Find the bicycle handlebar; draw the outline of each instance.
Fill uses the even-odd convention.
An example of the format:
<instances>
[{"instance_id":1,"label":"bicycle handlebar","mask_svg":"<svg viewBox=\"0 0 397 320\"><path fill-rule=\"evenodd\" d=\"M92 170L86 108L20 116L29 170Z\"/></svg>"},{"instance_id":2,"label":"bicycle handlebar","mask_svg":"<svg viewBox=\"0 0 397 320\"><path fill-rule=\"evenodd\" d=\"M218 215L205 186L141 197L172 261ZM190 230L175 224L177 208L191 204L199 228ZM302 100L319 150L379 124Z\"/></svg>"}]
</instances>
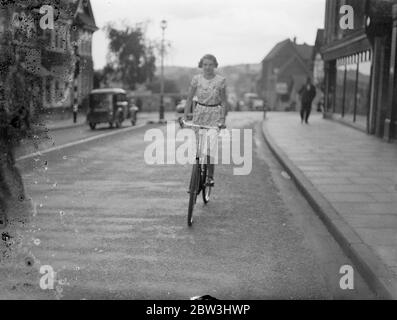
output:
<instances>
[{"instance_id":1,"label":"bicycle handlebar","mask_svg":"<svg viewBox=\"0 0 397 320\"><path fill-rule=\"evenodd\" d=\"M178 119L181 128L187 127L203 129L207 129L209 130L211 129L220 130L224 128L226 127L222 124L220 124L216 127L212 127L208 126L198 125L191 123L189 123L185 121L181 118Z\"/></svg>"}]
</instances>

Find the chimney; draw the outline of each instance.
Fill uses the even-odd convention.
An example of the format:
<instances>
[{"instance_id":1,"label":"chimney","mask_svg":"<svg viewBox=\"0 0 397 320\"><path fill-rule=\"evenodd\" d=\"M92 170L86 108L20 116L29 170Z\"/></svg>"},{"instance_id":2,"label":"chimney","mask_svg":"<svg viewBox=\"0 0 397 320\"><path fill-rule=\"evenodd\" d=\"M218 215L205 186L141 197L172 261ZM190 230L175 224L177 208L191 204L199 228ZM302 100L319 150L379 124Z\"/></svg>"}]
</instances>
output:
<instances>
[{"instance_id":1,"label":"chimney","mask_svg":"<svg viewBox=\"0 0 397 320\"><path fill-rule=\"evenodd\" d=\"M294 44L296 44L297 37L295 35L293 39Z\"/></svg>"}]
</instances>

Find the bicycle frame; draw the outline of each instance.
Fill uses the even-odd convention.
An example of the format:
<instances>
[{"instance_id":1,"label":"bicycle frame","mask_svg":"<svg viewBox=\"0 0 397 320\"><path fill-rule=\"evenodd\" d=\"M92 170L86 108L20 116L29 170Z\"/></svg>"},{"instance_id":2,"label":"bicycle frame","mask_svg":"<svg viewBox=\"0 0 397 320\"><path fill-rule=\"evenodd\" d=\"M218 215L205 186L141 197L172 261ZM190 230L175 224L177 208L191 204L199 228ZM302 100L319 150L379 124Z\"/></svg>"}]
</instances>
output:
<instances>
[{"instance_id":1,"label":"bicycle frame","mask_svg":"<svg viewBox=\"0 0 397 320\"><path fill-rule=\"evenodd\" d=\"M196 165L197 175L198 179L194 182L198 183L193 187L195 188L190 190L195 190L196 194L196 196L199 195L203 188L203 183L204 185L205 181L202 181L204 166L204 164L208 164L205 159L203 155L203 142L205 134L204 134L200 132L198 134L198 138L196 141L196 161L194 165L195 167ZM209 147L208 146L208 150L207 153L209 151ZM203 129L202 127L199 129ZM199 160L202 159L202 161ZM191 183L193 183L192 180Z\"/></svg>"},{"instance_id":2,"label":"bicycle frame","mask_svg":"<svg viewBox=\"0 0 397 320\"><path fill-rule=\"evenodd\" d=\"M198 128L196 129L204 130L202 129L209 130L216 130L218 133L221 129L221 126L213 127L209 126L197 125L192 123L188 123L184 121L181 119L179 119L180 125L183 127ZM202 152L202 141L203 139L202 134L198 133L199 138L196 142L196 162L201 158Z\"/></svg>"},{"instance_id":3,"label":"bicycle frame","mask_svg":"<svg viewBox=\"0 0 397 320\"><path fill-rule=\"evenodd\" d=\"M199 137L196 140L196 162L193 166L192 176L191 177L189 190L190 196L189 202L188 217L188 226L192 226L193 208L196 203L198 194L203 190L203 198L205 204L209 201L209 195L206 194L206 188L205 184L206 182L207 168L207 164L200 165L200 158L202 157L203 141L203 134L200 132L198 132ZM203 126L187 123L180 119L179 120L181 127L188 127L208 130L213 129L217 130L219 132L221 128L219 127L215 127ZM211 190L209 186L209 190Z\"/></svg>"}]
</instances>

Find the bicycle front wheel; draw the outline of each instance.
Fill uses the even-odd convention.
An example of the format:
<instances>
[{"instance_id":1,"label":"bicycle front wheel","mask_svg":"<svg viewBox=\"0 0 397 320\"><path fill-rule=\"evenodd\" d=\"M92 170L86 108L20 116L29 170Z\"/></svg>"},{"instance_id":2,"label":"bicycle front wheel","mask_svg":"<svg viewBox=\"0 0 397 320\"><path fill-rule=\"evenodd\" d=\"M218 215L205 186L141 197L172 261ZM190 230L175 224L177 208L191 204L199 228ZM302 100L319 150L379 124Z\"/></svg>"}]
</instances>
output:
<instances>
[{"instance_id":1,"label":"bicycle front wheel","mask_svg":"<svg viewBox=\"0 0 397 320\"><path fill-rule=\"evenodd\" d=\"M198 191L198 187L200 176L200 168L199 164L194 164L193 166L191 179L190 183L189 194L190 194L189 199L188 213L187 222L189 227L192 226L193 222L193 212L195 203L196 203Z\"/></svg>"},{"instance_id":2,"label":"bicycle front wheel","mask_svg":"<svg viewBox=\"0 0 397 320\"><path fill-rule=\"evenodd\" d=\"M202 195L204 203L207 204L210 200L211 190L211 186L208 185L208 180L207 182L208 176L208 165L205 164L203 167L202 174Z\"/></svg>"}]
</instances>

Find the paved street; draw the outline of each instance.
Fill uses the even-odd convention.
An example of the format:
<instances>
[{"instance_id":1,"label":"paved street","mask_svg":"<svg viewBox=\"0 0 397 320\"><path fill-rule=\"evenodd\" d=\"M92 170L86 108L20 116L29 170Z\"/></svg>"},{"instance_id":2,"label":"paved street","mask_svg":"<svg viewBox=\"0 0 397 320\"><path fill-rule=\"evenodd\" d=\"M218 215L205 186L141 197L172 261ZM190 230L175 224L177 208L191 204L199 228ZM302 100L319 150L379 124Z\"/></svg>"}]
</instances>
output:
<instances>
[{"instance_id":1,"label":"paved street","mask_svg":"<svg viewBox=\"0 0 397 320\"><path fill-rule=\"evenodd\" d=\"M22 168L27 190L36 205L37 213L22 235L24 243L18 253L0 267L0 298L89 299L188 299L193 296L209 294L219 299L337 299L375 298L359 274L355 273L355 290L345 292L339 288L340 266L353 264L345 255L273 156L263 140L261 124L262 113L231 113L228 117L228 128L253 128L253 168L250 176L234 176L231 165L218 165L215 176L216 187L209 205L204 207L200 198L195 210L195 223L192 229L185 226L188 200L187 189L191 167L179 165L148 166L144 161L143 152L148 143L142 140L147 128L140 128L32 159L36 169ZM49 265L57 272L58 290L42 290L39 286L41 265ZM27 256L33 257L33 266L27 266Z\"/></svg>"},{"instance_id":2,"label":"paved street","mask_svg":"<svg viewBox=\"0 0 397 320\"><path fill-rule=\"evenodd\" d=\"M85 122L86 116L80 114L79 121L75 124L73 124L72 119L57 121L44 120L46 127L49 131L47 137L36 141L38 142L39 150L42 151L52 147L56 147L79 140L104 134L117 130L116 128L110 128L107 123L100 123L95 130L91 130ZM20 147L16 150L16 158L20 157L37 151L31 140L28 139L22 142ZM139 112L137 118L136 126L140 126L145 124L149 121L157 121L159 117L158 113ZM178 115L174 112L165 112L164 116L166 120L174 120ZM123 123L122 128L126 128L131 127L131 122L127 119Z\"/></svg>"}]
</instances>

